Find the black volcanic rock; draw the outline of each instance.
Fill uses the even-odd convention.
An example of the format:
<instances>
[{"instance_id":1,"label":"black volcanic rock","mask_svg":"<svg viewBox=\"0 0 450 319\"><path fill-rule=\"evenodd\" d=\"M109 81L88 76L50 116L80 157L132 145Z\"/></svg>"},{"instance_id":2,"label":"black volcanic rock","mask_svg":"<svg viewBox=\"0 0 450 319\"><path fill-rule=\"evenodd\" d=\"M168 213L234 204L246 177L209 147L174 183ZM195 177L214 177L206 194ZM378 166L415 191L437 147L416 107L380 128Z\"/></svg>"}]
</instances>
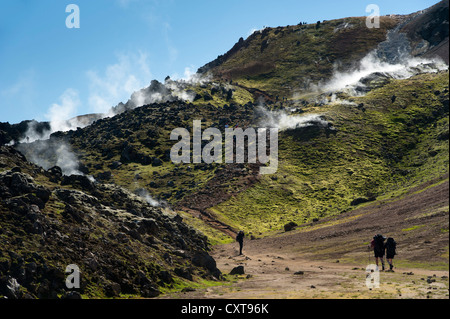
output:
<instances>
[{"instance_id":1,"label":"black volcanic rock","mask_svg":"<svg viewBox=\"0 0 450 319\"><path fill-rule=\"evenodd\" d=\"M50 122L39 122L34 120L30 121L26 120L28 121L23 121L17 124L12 124L0 122L0 146L8 143L12 141L17 142L25 138L25 134L31 126L34 130L37 134L42 134L46 131L50 130Z\"/></svg>"},{"instance_id":2,"label":"black volcanic rock","mask_svg":"<svg viewBox=\"0 0 450 319\"><path fill-rule=\"evenodd\" d=\"M175 276L194 278L196 274L206 278L217 278L220 274L213 259L208 253L207 238L185 225L182 219L149 205L145 200L118 186L93 183L84 175L60 176L60 169L54 167L49 171L45 171L29 163L16 151L9 147L1 147L1 159L7 169L0 173L0 245L0 296L11 298L79 298L81 294L89 294L94 291L96 296L117 297L122 293L129 293L148 298L160 295L159 285L171 285ZM65 269L68 264L76 264L81 269L81 288L75 291L68 291L65 285ZM180 264L188 266L189 272L180 272L178 268ZM61 180L61 185L51 179Z\"/></svg>"}]
</instances>

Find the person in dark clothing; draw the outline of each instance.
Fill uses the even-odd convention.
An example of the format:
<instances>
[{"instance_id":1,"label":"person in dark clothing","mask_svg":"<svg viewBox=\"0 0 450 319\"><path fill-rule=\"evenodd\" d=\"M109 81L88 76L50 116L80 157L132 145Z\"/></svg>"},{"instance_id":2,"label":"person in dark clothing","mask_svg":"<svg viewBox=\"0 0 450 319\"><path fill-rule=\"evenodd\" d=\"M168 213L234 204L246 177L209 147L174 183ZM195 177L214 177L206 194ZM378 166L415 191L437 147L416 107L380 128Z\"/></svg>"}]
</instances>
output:
<instances>
[{"instance_id":1,"label":"person in dark clothing","mask_svg":"<svg viewBox=\"0 0 450 319\"><path fill-rule=\"evenodd\" d=\"M379 264L379 258L382 264L382 270L385 270L384 256L385 254L385 246L384 242L387 238L383 236L380 234L376 234L378 235L374 236L370 246L374 251L376 262L377 268Z\"/></svg>"},{"instance_id":2,"label":"person in dark clothing","mask_svg":"<svg viewBox=\"0 0 450 319\"><path fill-rule=\"evenodd\" d=\"M391 272L392 271L393 271L394 266L393 265L393 259L396 254L396 243L394 239L390 237L389 237L386 242L385 246L386 254L386 258L389 264Z\"/></svg>"},{"instance_id":3,"label":"person in dark clothing","mask_svg":"<svg viewBox=\"0 0 450 319\"><path fill-rule=\"evenodd\" d=\"M241 229L241 231L239 231L236 237L236 241L238 242L240 247L239 254L240 255L242 255L243 244L244 238L244 233Z\"/></svg>"}]
</instances>

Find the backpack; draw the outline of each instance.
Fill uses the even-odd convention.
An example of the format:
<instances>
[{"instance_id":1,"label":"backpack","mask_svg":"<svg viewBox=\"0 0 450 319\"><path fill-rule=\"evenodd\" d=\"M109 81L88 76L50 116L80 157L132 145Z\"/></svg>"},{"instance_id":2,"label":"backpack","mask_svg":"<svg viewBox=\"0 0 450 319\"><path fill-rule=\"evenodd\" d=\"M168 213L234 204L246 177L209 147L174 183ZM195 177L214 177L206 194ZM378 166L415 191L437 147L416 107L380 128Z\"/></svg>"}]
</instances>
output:
<instances>
[{"instance_id":1,"label":"backpack","mask_svg":"<svg viewBox=\"0 0 450 319\"><path fill-rule=\"evenodd\" d=\"M385 239L382 235L378 234L377 235L373 237L373 240L371 244L373 248L377 249L378 250L384 249L384 239Z\"/></svg>"}]
</instances>

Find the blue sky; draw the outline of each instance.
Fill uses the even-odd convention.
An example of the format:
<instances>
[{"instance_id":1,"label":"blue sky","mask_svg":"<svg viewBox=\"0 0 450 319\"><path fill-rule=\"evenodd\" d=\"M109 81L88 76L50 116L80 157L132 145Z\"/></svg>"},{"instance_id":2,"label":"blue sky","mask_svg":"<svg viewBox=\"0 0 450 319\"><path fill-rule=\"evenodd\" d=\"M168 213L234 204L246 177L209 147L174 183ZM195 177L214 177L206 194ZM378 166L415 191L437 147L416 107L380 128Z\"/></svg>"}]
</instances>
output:
<instances>
[{"instance_id":1,"label":"blue sky","mask_svg":"<svg viewBox=\"0 0 450 319\"><path fill-rule=\"evenodd\" d=\"M63 114L68 117L102 111L122 101L126 103L132 92L148 85L153 78L162 81L168 75L174 78L183 78L203 65L229 50L240 37L246 38L256 29L296 24L302 20L312 24L319 20L328 20L352 16L366 16L365 7L373 2L380 7L381 14L407 14L426 8L439 1L417 0L402 1L372 0L313 1L289 0L270 1L262 0L229 0L225 1L203 0L0 0L0 122L18 123L23 120L50 120L57 110L64 110ZM70 29L66 27L66 6L72 3L78 5L80 12L80 29Z\"/></svg>"}]
</instances>

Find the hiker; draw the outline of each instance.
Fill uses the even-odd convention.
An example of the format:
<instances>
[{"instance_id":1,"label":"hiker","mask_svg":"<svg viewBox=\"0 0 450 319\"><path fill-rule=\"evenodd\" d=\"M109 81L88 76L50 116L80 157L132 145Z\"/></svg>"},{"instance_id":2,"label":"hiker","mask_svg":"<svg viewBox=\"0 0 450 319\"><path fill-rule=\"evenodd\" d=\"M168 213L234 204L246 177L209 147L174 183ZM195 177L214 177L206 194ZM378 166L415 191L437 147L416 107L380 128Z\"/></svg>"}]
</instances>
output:
<instances>
[{"instance_id":1,"label":"hiker","mask_svg":"<svg viewBox=\"0 0 450 319\"><path fill-rule=\"evenodd\" d=\"M379 264L377 259L380 259L382 264L382 269L384 272L385 268L384 258L385 250L385 246L384 242L387 238L381 235L382 234L378 234L374 236L372 241L371 242L370 246L374 251L376 262L377 268Z\"/></svg>"},{"instance_id":2,"label":"hiker","mask_svg":"<svg viewBox=\"0 0 450 319\"><path fill-rule=\"evenodd\" d=\"M244 238L244 233L241 229L241 231L239 231L236 237L236 241L238 242L240 247L239 254L240 255L242 255L243 242Z\"/></svg>"},{"instance_id":3,"label":"hiker","mask_svg":"<svg viewBox=\"0 0 450 319\"><path fill-rule=\"evenodd\" d=\"M396 254L396 243L394 239L390 237L389 237L386 242L385 246L386 252L386 258L388 262L390 267L390 271L393 271L394 266L393 265L393 259Z\"/></svg>"}]
</instances>

